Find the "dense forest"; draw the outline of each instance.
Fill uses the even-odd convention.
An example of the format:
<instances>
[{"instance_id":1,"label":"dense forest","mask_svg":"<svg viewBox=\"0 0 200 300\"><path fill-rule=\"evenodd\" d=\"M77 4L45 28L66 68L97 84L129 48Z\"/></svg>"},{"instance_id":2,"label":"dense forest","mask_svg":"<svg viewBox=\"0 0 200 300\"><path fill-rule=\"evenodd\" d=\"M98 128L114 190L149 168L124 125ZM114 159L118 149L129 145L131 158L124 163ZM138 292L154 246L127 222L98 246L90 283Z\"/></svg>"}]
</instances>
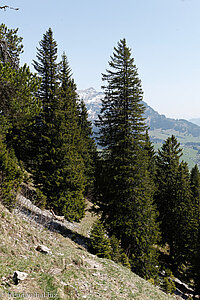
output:
<instances>
[{"instance_id":1,"label":"dense forest","mask_svg":"<svg viewBox=\"0 0 200 300\"><path fill-rule=\"evenodd\" d=\"M86 204L84 199L89 198L94 204L100 219L93 227L91 233L91 251L101 257L110 258L126 266L139 275L157 285L163 273L163 288L170 293L174 290L173 274L192 286L196 295L200 295L200 174L197 165L190 171L186 163L181 160L182 151L175 135L168 138L156 153L151 143L144 117L145 108L142 102L143 94L137 68L125 39L119 41L109 61L109 69L102 75L104 96L101 111L95 125L98 130L95 141L93 137L92 125L88 118L87 110L83 100L79 99L67 56L64 52L59 62L58 47L50 27L44 34L36 51L36 58L33 62L35 73L31 72L29 66L20 64L20 55L23 51L22 38L18 36L18 29L9 29L1 23L0 31L0 201L11 210L15 207L22 183L32 180L35 188L37 205L53 210L59 215L63 215L68 221L79 221L84 217Z\"/></svg>"}]
</instances>

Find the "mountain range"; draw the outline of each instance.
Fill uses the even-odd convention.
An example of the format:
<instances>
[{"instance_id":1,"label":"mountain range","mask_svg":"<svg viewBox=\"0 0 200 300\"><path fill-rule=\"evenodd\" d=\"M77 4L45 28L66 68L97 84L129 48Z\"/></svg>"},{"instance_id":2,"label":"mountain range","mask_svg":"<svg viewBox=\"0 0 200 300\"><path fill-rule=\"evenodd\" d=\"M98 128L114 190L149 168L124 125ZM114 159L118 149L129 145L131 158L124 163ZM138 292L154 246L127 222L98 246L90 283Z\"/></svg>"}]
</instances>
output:
<instances>
[{"instance_id":1,"label":"mountain range","mask_svg":"<svg viewBox=\"0 0 200 300\"><path fill-rule=\"evenodd\" d=\"M164 115L159 113L149 106L146 102L142 101L146 109L144 115L146 119L146 122L149 127L151 131L159 129L164 130L174 130L183 134L187 135L191 135L195 137L200 137L200 126L197 124L200 120L200 119L191 119L191 122L184 119L178 119L168 118ZM90 121L93 121L97 119L101 108L101 100L104 96L104 93L96 91L93 87L87 89L78 91L79 96L83 99L87 107Z\"/></svg>"},{"instance_id":2,"label":"mountain range","mask_svg":"<svg viewBox=\"0 0 200 300\"><path fill-rule=\"evenodd\" d=\"M145 102L143 101L144 106L146 108L144 116L146 118L146 122L149 128L149 134L152 141L154 143L155 149L158 149L166 138L174 134L180 143L183 150L183 159L187 161L190 168L197 163L200 167L200 126L197 125L200 120L198 119L192 119L191 122L184 119L177 119L169 118L162 114L160 114L151 107ZM94 125L94 122L97 118L101 108L101 100L104 96L104 93L96 91L93 87L78 91L79 97L83 99L85 103L88 110L89 119L90 119Z\"/></svg>"},{"instance_id":3,"label":"mountain range","mask_svg":"<svg viewBox=\"0 0 200 300\"><path fill-rule=\"evenodd\" d=\"M191 122L200 126L200 118L193 118L189 120Z\"/></svg>"}]
</instances>

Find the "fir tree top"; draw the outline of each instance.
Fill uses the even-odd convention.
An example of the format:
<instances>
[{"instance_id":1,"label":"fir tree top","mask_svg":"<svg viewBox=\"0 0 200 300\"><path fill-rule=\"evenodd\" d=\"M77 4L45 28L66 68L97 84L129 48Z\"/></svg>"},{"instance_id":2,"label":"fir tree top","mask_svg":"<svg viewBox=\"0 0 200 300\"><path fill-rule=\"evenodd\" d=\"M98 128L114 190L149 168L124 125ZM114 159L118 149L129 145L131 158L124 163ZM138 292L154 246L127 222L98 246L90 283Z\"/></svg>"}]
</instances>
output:
<instances>
[{"instance_id":1,"label":"fir tree top","mask_svg":"<svg viewBox=\"0 0 200 300\"><path fill-rule=\"evenodd\" d=\"M110 70L106 70L107 73L103 75L102 79L108 83L102 87L105 93L105 97L102 101L102 107L99 119L95 124L100 127L99 134L100 132L99 144L104 147L112 148L116 144L116 140L124 140L123 146L128 147L134 144L133 140L138 142L145 139L145 133L146 127L143 115L145 108L141 102L143 93L141 86L141 82L138 76L136 65L134 64L134 60L131 56L131 50L127 47L125 38L118 42L118 46L114 48L114 52L109 63Z\"/></svg>"},{"instance_id":2,"label":"fir tree top","mask_svg":"<svg viewBox=\"0 0 200 300\"><path fill-rule=\"evenodd\" d=\"M36 56L38 60L39 61L33 60L33 65L35 69L38 73L42 80L40 91L40 98L42 98L44 111L48 111L51 107L50 102L52 105L55 95L56 89L58 85L58 77L57 73L58 65L56 61L57 61L57 44L53 37L53 33L51 28L50 27L44 35L43 34L43 39L39 42L40 48L37 48L37 54Z\"/></svg>"}]
</instances>

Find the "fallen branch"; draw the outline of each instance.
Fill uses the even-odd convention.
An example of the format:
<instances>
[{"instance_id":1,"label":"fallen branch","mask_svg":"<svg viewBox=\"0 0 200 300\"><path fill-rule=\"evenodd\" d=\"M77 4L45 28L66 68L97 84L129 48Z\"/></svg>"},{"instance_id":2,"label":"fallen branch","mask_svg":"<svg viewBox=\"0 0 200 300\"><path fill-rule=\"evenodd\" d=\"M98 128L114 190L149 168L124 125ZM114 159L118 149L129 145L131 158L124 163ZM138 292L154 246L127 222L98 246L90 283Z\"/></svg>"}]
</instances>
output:
<instances>
[{"instance_id":1,"label":"fallen branch","mask_svg":"<svg viewBox=\"0 0 200 300\"><path fill-rule=\"evenodd\" d=\"M64 216L59 216L55 215L54 211L51 209L50 211L55 219L59 221L64 222L64 218L65 220Z\"/></svg>"}]
</instances>

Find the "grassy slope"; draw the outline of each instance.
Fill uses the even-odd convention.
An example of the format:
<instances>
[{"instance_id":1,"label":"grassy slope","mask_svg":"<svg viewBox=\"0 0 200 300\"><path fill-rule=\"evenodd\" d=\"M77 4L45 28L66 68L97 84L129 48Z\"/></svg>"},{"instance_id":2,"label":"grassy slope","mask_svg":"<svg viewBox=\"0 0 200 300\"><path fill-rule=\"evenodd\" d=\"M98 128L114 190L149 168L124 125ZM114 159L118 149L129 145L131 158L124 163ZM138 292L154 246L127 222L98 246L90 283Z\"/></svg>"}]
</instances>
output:
<instances>
[{"instance_id":1,"label":"grassy slope","mask_svg":"<svg viewBox=\"0 0 200 300\"><path fill-rule=\"evenodd\" d=\"M22 293L41 294L46 293L46 299L139 299L143 300L148 299L175 299L171 296L168 296L148 282L142 279L124 267L120 266L109 260L99 258L86 251L84 247L72 240L74 236L78 235L87 237L92 223L96 217L88 211L81 223L74 223L71 227L75 232L69 235L71 238L64 236L58 232L52 232L39 225L34 222L30 223L30 219L19 217L19 215L12 214L0 204L0 299L22 299ZM27 272L29 277L15 286L12 281L12 275L15 270ZM35 250L37 244L43 244L50 248L53 253L49 255L43 254ZM20 293L18 297L8 297L8 292L13 293Z\"/></svg>"}]
</instances>

